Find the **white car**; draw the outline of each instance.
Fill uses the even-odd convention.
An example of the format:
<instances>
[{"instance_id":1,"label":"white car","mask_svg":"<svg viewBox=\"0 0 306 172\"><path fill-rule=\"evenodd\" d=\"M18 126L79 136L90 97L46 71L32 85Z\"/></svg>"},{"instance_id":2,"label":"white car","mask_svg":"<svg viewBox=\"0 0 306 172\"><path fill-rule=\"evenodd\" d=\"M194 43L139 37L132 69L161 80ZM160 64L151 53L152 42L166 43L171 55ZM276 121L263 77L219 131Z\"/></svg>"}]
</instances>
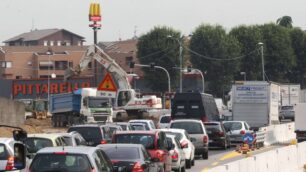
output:
<instances>
[{"instance_id":1,"label":"white car","mask_svg":"<svg viewBox=\"0 0 306 172\"><path fill-rule=\"evenodd\" d=\"M156 129L154 122L151 120L147 120L138 119L134 120L130 120L129 123L141 123L145 124L147 129L149 130L153 130Z\"/></svg>"},{"instance_id":2,"label":"white car","mask_svg":"<svg viewBox=\"0 0 306 172\"><path fill-rule=\"evenodd\" d=\"M255 133L251 130L250 131L250 126L244 121L224 121L223 124L226 131L230 138L231 144L234 145L243 143L243 136L247 133L251 133L251 134Z\"/></svg>"},{"instance_id":3,"label":"white car","mask_svg":"<svg viewBox=\"0 0 306 172\"><path fill-rule=\"evenodd\" d=\"M164 114L166 115L161 115L158 122L157 127L158 128L162 129L165 128L169 128L171 119L171 114Z\"/></svg>"},{"instance_id":4,"label":"white car","mask_svg":"<svg viewBox=\"0 0 306 172\"><path fill-rule=\"evenodd\" d=\"M173 144L173 150L172 148L169 152L172 158L172 166L171 164L172 170L173 170L177 172L185 171L185 162L186 164L185 158L185 154L176 136L174 135L167 135L167 139Z\"/></svg>"},{"instance_id":5,"label":"white car","mask_svg":"<svg viewBox=\"0 0 306 172\"><path fill-rule=\"evenodd\" d=\"M11 138L0 138L0 171L13 170L14 168L14 151L13 149L15 141Z\"/></svg>"},{"instance_id":6,"label":"white car","mask_svg":"<svg viewBox=\"0 0 306 172\"><path fill-rule=\"evenodd\" d=\"M186 167L188 170L192 166L194 165L195 161L194 152L195 154L195 148L193 144L190 140L190 136L189 135L186 131L187 130L181 129L158 129L165 132L167 136L170 135L175 135L178 139L183 150L185 154L186 163Z\"/></svg>"}]
</instances>

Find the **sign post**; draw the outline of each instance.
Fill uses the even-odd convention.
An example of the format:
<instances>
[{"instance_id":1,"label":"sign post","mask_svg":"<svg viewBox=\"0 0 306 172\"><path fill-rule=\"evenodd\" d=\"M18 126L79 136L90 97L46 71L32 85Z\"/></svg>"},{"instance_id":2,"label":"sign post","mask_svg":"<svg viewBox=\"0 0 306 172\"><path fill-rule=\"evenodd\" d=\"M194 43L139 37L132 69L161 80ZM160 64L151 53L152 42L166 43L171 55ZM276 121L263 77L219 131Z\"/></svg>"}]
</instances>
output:
<instances>
[{"instance_id":1,"label":"sign post","mask_svg":"<svg viewBox=\"0 0 306 172\"><path fill-rule=\"evenodd\" d=\"M97 96L101 97L116 98L117 88L110 74L108 73L107 73L103 80L99 85L97 89L98 90L97 92Z\"/></svg>"}]
</instances>

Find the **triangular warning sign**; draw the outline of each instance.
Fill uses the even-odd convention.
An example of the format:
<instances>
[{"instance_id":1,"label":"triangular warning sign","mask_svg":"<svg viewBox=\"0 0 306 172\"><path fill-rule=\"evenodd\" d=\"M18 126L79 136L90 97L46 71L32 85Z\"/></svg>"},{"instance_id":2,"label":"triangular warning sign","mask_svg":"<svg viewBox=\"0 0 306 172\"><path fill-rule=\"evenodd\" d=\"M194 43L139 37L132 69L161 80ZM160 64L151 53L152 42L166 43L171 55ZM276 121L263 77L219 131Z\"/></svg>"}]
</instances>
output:
<instances>
[{"instance_id":1,"label":"triangular warning sign","mask_svg":"<svg viewBox=\"0 0 306 172\"><path fill-rule=\"evenodd\" d=\"M117 91L116 85L115 84L110 74L108 73L107 73L103 80L99 85L97 89L97 90L102 91Z\"/></svg>"}]
</instances>

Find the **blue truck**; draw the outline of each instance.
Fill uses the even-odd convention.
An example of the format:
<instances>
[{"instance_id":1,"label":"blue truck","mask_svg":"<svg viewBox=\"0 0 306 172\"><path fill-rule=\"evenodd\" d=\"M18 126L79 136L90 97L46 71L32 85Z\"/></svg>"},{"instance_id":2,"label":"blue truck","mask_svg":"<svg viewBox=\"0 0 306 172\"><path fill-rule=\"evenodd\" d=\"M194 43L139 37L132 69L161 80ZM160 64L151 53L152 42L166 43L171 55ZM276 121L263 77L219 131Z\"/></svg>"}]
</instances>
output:
<instances>
[{"instance_id":1,"label":"blue truck","mask_svg":"<svg viewBox=\"0 0 306 172\"><path fill-rule=\"evenodd\" d=\"M96 97L96 88L82 88L71 93L55 94L50 96L50 100L49 109L52 115L52 127L61 127L69 125L70 126L76 124L88 123L103 122L112 122L112 112L111 99L102 97Z\"/></svg>"}]
</instances>

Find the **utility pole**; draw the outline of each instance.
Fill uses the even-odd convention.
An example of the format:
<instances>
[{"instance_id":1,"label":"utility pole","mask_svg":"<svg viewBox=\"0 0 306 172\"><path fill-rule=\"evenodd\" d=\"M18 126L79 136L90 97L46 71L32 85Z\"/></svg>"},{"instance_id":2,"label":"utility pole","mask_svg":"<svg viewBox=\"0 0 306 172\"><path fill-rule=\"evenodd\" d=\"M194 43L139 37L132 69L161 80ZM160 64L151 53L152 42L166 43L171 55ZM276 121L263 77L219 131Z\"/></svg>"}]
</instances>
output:
<instances>
[{"instance_id":1,"label":"utility pole","mask_svg":"<svg viewBox=\"0 0 306 172\"><path fill-rule=\"evenodd\" d=\"M257 44L261 46L261 52L262 66L262 73L263 81L265 81L265 74L264 61L264 55L263 48L263 44L264 43L260 42Z\"/></svg>"}]
</instances>

